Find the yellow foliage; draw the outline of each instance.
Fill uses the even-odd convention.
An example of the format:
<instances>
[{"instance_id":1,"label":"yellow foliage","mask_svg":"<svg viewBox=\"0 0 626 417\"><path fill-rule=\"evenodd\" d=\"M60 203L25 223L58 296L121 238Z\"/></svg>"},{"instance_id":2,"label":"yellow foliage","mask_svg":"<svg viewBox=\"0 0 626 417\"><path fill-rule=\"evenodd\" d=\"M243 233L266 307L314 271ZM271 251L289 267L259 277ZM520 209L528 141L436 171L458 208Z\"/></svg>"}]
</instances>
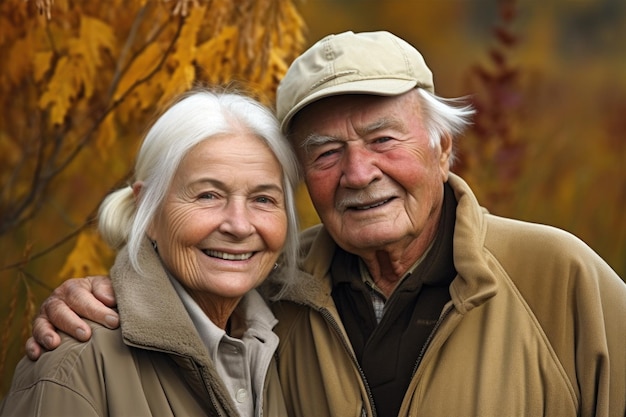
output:
<instances>
[{"instance_id":1,"label":"yellow foliage","mask_svg":"<svg viewBox=\"0 0 626 417\"><path fill-rule=\"evenodd\" d=\"M81 16L80 21L80 32L79 37L67 39L68 55L61 56L56 65L53 76L47 86L47 90L41 97L39 104L40 109L46 109L50 106L51 115L50 120L53 125L58 125L62 124L73 102L82 91L88 99L93 95L96 83L95 78L100 76L98 67L102 65L101 52L106 49L109 53L114 53L114 36L111 27L105 23L97 19ZM40 78L46 71L46 66L42 66L37 69L35 77ZM47 61L40 60L39 64L43 64ZM48 58L46 54L39 58Z\"/></svg>"},{"instance_id":2,"label":"yellow foliage","mask_svg":"<svg viewBox=\"0 0 626 417\"><path fill-rule=\"evenodd\" d=\"M103 50L111 54L115 54L115 39L112 27L106 23L100 20L86 16L80 16L80 35L76 38L70 39L69 47L72 55L76 55L80 57L81 66L85 73L85 80L84 85L87 97L91 97L93 90L92 86L96 84L95 79L98 75L99 67L104 63L101 57Z\"/></svg>"},{"instance_id":3,"label":"yellow foliage","mask_svg":"<svg viewBox=\"0 0 626 417\"><path fill-rule=\"evenodd\" d=\"M208 82L212 84L219 84L224 82L233 72L233 65L236 64L234 55L237 44L238 29L233 26L226 26L214 37L198 46L197 62L206 74Z\"/></svg>"},{"instance_id":4,"label":"yellow foliage","mask_svg":"<svg viewBox=\"0 0 626 417\"><path fill-rule=\"evenodd\" d=\"M73 57L64 56L59 59L52 79L48 85L47 91L43 94L39 100L38 105L42 110L46 110L50 105L50 123L58 125L62 124L65 117L72 103L72 100L77 96L80 85L80 79L72 76L68 77L68 74L76 74L79 70Z\"/></svg>"},{"instance_id":5,"label":"yellow foliage","mask_svg":"<svg viewBox=\"0 0 626 417\"><path fill-rule=\"evenodd\" d=\"M102 155L109 155L112 153L110 151L115 143L116 137L116 127L114 121L114 116L110 113L103 121L100 126L100 129L98 129L97 136L95 143L98 153Z\"/></svg>"},{"instance_id":6,"label":"yellow foliage","mask_svg":"<svg viewBox=\"0 0 626 417\"><path fill-rule=\"evenodd\" d=\"M150 43L144 50L144 51L135 57L127 71L123 75L117 87L114 97L115 100L119 100L124 94L126 94L133 84L146 77L153 71L156 69L159 63L163 58L164 52L162 46L158 43Z\"/></svg>"},{"instance_id":7,"label":"yellow foliage","mask_svg":"<svg viewBox=\"0 0 626 417\"><path fill-rule=\"evenodd\" d=\"M178 66L168 78L167 83L163 83L161 87L164 90L160 100L157 101L158 105L162 106L170 100L170 98L177 94L190 88L195 80L195 70L192 64L187 63L187 64Z\"/></svg>"},{"instance_id":8,"label":"yellow foliage","mask_svg":"<svg viewBox=\"0 0 626 417\"><path fill-rule=\"evenodd\" d=\"M64 264L58 274L57 282L50 282L55 286L68 278L102 274L106 275L111 265L111 261L114 255L112 250L103 242L98 234L95 230L88 228L79 234L73 249L67 257Z\"/></svg>"},{"instance_id":9,"label":"yellow foliage","mask_svg":"<svg viewBox=\"0 0 626 417\"><path fill-rule=\"evenodd\" d=\"M206 12L206 7L195 7L186 19L185 24L181 30L180 39L177 45L176 50L173 55L174 60L178 61L179 65L185 65L191 62L196 54L196 46L198 35L204 21L204 16Z\"/></svg>"},{"instance_id":10,"label":"yellow foliage","mask_svg":"<svg viewBox=\"0 0 626 417\"><path fill-rule=\"evenodd\" d=\"M35 82L39 82L42 81L45 75L50 68L50 64L53 54L51 51L44 51L42 52L38 52L34 54L33 62L34 64L34 69L33 73Z\"/></svg>"}]
</instances>

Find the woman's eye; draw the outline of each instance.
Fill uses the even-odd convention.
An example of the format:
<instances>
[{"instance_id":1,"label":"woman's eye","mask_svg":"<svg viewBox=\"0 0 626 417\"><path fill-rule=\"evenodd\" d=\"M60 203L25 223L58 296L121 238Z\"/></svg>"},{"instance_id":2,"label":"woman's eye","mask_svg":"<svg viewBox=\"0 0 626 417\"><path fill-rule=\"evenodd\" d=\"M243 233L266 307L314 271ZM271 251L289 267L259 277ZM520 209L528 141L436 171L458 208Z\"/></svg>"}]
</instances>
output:
<instances>
[{"instance_id":1,"label":"woman's eye","mask_svg":"<svg viewBox=\"0 0 626 417\"><path fill-rule=\"evenodd\" d=\"M269 197L265 196L258 196L260 197L256 197L255 200L256 202L266 204L271 203L272 201Z\"/></svg>"},{"instance_id":2,"label":"woman's eye","mask_svg":"<svg viewBox=\"0 0 626 417\"><path fill-rule=\"evenodd\" d=\"M200 200L201 199L214 199L215 197L216 196L212 193L203 193L199 195Z\"/></svg>"}]
</instances>

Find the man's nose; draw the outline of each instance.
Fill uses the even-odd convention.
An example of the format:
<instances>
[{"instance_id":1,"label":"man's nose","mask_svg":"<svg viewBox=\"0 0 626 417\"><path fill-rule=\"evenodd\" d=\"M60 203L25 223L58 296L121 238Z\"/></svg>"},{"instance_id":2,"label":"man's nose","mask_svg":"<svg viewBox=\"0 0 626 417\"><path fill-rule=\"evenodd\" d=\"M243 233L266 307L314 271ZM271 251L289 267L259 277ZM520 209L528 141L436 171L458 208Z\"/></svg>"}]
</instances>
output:
<instances>
[{"instance_id":1,"label":"man's nose","mask_svg":"<svg viewBox=\"0 0 626 417\"><path fill-rule=\"evenodd\" d=\"M376 164L377 158L377 154L369 150L362 145L353 145L346 147L343 157L342 166L342 176L340 181L340 185L347 188L353 188L357 189L364 188L381 177L382 173Z\"/></svg>"}]
</instances>

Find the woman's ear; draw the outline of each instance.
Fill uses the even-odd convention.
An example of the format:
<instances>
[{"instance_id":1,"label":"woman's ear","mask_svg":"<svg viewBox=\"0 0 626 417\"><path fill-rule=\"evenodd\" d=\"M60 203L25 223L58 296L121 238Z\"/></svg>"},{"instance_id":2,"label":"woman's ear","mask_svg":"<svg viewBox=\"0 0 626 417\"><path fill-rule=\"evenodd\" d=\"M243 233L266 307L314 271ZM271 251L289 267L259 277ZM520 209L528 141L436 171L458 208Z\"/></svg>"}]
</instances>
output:
<instances>
[{"instance_id":1,"label":"woman's ear","mask_svg":"<svg viewBox=\"0 0 626 417\"><path fill-rule=\"evenodd\" d=\"M133 193L135 198L135 200L137 200L141 191L143 187L143 181L136 181L132 186Z\"/></svg>"}]
</instances>

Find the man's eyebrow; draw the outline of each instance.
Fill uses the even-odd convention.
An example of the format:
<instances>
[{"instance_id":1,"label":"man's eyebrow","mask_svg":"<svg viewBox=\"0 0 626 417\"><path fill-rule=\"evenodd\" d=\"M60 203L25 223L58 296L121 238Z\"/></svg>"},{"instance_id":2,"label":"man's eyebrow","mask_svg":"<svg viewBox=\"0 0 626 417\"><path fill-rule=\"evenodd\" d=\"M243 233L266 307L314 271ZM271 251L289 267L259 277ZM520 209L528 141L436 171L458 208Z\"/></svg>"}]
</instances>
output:
<instances>
[{"instance_id":1,"label":"man's eyebrow","mask_svg":"<svg viewBox=\"0 0 626 417\"><path fill-rule=\"evenodd\" d=\"M321 135L315 133L311 133L303 140L300 146L304 151L308 153L308 152L311 147L315 147L323 145L332 142L337 142L337 139L329 136Z\"/></svg>"},{"instance_id":2,"label":"man's eyebrow","mask_svg":"<svg viewBox=\"0 0 626 417\"><path fill-rule=\"evenodd\" d=\"M406 131L405 126L401 123L395 118L384 117L373 122L365 126L361 127L357 129L357 133L364 136L380 130L387 129L391 129L399 131L404 133Z\"/></svg>"}]
</instances>

